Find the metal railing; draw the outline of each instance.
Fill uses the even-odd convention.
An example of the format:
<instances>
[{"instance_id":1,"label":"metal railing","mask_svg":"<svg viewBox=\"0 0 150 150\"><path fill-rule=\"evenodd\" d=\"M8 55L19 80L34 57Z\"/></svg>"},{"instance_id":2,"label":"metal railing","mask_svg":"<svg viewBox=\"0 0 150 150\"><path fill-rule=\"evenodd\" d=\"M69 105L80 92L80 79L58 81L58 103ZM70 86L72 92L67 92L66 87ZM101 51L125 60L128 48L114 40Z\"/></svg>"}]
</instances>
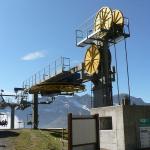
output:
<instances>
[{"instance_id":1,"label":"metal railing","mask_svg":"<svg viewBox=\"0 0 150 150\"><path fill-rule=\"evenodd\" d=\"M66 71L70 70L70 58L62 57L54 61L48 65L46 66L42 69L34 74L26 80L23 83L23 88L27 89L30 88L35 85L45 81L46 80L57 75L58 74L63 72Z\"/></svg>"},{"instance_id":2,"label":"metal railing","mask_svg":"<svg viewBox=\"0 0 150 150\"><path fill-rule=\"evenodd\" d=\"M84 23L79 26L76 31L76 45L85 38L87 37L94 32L94 22L96 14L96 13L93 15L85 21L84 22Z\"/></svg>"},{"instance_id":3,"label":"metal railing","mask_svg":"<svg viewBox=\"0 0 150 150\"><path fill-rule=\"evenodd\" d=\"M103 35L105 31L106 34L106 32L110 32L109 30L107 31L108 30L103 30L101 31L100 29L97 31L94 30L95 16L97 15L95 14L93 15L82 24L77 28L76 33L76 45L78 46L79 43L85 39L88 39L90 35L91 37L92 33L93 35L99 32L100 33ZM129 19L125 17L124 18L124 29L123 27L124 34L130 35L129 24ZM99 39L99 36L98 37Z\"/></svg>"}]
</instances>

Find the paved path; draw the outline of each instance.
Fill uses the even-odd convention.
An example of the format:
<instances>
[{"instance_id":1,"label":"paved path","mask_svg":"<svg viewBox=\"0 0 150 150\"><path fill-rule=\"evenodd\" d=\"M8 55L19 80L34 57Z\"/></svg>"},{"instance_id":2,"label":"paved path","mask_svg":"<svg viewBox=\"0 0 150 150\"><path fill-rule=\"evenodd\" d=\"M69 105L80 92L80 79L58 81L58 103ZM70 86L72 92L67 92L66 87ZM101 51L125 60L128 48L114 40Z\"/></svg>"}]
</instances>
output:
<instances>
[{"instance_id":1,"label":"paved path","mask_svg":"<svg viewBox=\"0 0 150 150\"><path fill-rule=\"evenodd\" d=\"M18 131L14 130L0 130L0 150L14 150L13 146L14 148L14 146L12 142L14 137L15 137L19 135Z\"/></svg>"},{"instance_id":2,"label":"paved path","mask_svg":"<svg viewBox=\"0 0 150 150\"><path fill-rule=\"evenodd\" d=\"M10 140L5 138L1 138L0 141L0 150L11 150L11 145L10 147L11 143L10 145Z\"/></svg>"}]
</instances>

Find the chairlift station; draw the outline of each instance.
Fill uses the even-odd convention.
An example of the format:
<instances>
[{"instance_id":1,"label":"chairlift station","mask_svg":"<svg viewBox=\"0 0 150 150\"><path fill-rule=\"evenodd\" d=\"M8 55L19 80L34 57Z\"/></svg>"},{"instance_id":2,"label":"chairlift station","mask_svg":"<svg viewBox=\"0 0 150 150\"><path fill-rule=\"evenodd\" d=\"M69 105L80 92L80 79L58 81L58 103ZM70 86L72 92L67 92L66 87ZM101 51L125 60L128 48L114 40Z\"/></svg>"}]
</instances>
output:
<instances>
[{"instance_id":1,"label":"chairlift station","mask_svg":"<svg viewBox=\"0 0 150 150\"><path fill-rule=\"evenodd\" d=\"M91 81L93 84L92 92L93 91L93 104L91 111L91 115L99 114L99 144L101 150L133 150L146 148L150 148L150 106L134 106L130 104L130 86L129 77L127 48L126 39L130 37L129 19L125 17L121 11L117 9L113 10L108 7L102 7L96 14L76 30L76 47L87 47L86 53L82 63L74 67L70 67L70 58L61 57L60 61L55 61L53 65L49 65L41 71L36 73L28 79L23 82L22 88L18 88L17 92L21 92L22 98L20 104L27 97L23 95L29 94L33 94L33 109L32 118L33 128L36 129L38 128L38 95L46 96L45 95L52 97L59 95L72 95L78 92L84 91L85 87L84 83ZM115 56L117 52L116 45L120 42L124 42L125 45L124 48L126 56L126 65L128 84L128 97L120 101L119 93L119 89L117 61L117 57L115 57L115 62L115 66L112 66L112 57L110 48L113 46L115 50ZM112 82L117 81L118 101L118 106L113 106ZM78 150L93 150L89 147L91 143L85 143L84 147L78 147ZM94 148L95 150L98 148Z\"/></svg>"}]
</instances>

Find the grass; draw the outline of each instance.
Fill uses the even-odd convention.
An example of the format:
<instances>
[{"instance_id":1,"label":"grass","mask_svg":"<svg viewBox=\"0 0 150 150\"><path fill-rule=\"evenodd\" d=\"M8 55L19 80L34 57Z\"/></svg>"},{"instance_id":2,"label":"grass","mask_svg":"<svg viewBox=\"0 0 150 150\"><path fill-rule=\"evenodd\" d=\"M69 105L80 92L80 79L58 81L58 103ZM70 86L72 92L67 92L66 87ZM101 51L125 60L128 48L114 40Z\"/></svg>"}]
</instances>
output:
<instances>
[{"instance_id":1,"label":"grass","mask_svg":"<svg viewBox=\"0 0 150 150\"><path fill-rule=\"evenodd\" d=\"M13 142L15 147L15 150L58 150L62 149L62 145L63 145L61 140L62 134L62 132L60 131L54 131L56 130L50 131L33 130L29 129L24 129L20 131L20 135L15 138ZM67 147L67 144L65 144L65 147Z\"/></svg>"},{"instance_id":2,"label":"grass","mask_svg":"<svg viewBox=\"0 0 150 150\"><path fill-rule=\"evenodd\" d=\"M50 131L50 134L55 137L60 138L62 138L62 130L56 130L54 129ZM67 130L64 129L63 139L66 140L68 139L68 135Z\"/></svg>"}]
</instances>

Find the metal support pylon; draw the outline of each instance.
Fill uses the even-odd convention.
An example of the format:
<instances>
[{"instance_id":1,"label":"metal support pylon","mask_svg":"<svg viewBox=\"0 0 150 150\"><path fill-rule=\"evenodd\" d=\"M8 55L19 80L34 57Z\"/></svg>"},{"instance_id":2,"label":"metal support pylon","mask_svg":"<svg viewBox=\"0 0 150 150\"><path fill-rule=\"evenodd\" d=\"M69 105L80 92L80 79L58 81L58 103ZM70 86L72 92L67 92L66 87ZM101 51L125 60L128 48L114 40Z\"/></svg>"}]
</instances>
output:
<instances>
[{"instance_id":1,"label":"metal support pylon","mask_svg":"<svg viewBox=\"0 0 150 150\"><path fill-rule=\"evenodd\" d=\"M32 120L32 124L33 124L32 128L34 129L38 129L38 122L39 124L38 117L38 94L33 94L33 111L32 118L33 116Z\"/></svg>"},{"instance_id":2,"label":"metal support pylon","mask_svg":"<svg viewBox=\"0 0 150 150\"><path fill-rule=\"evenodd\" d=\"M109 49L108 44L107 42L103 42L99 47L99 53L100 51L102 61L100 67L99 65L98 73L93 75L92 80L91 80L93 83L94 84L93 91L94 98L93 105L94 109L96 107L100 107L109 106L113 105L112 94L112 87L111 70L111 54Z\"/></svg>"}]
</instances>

